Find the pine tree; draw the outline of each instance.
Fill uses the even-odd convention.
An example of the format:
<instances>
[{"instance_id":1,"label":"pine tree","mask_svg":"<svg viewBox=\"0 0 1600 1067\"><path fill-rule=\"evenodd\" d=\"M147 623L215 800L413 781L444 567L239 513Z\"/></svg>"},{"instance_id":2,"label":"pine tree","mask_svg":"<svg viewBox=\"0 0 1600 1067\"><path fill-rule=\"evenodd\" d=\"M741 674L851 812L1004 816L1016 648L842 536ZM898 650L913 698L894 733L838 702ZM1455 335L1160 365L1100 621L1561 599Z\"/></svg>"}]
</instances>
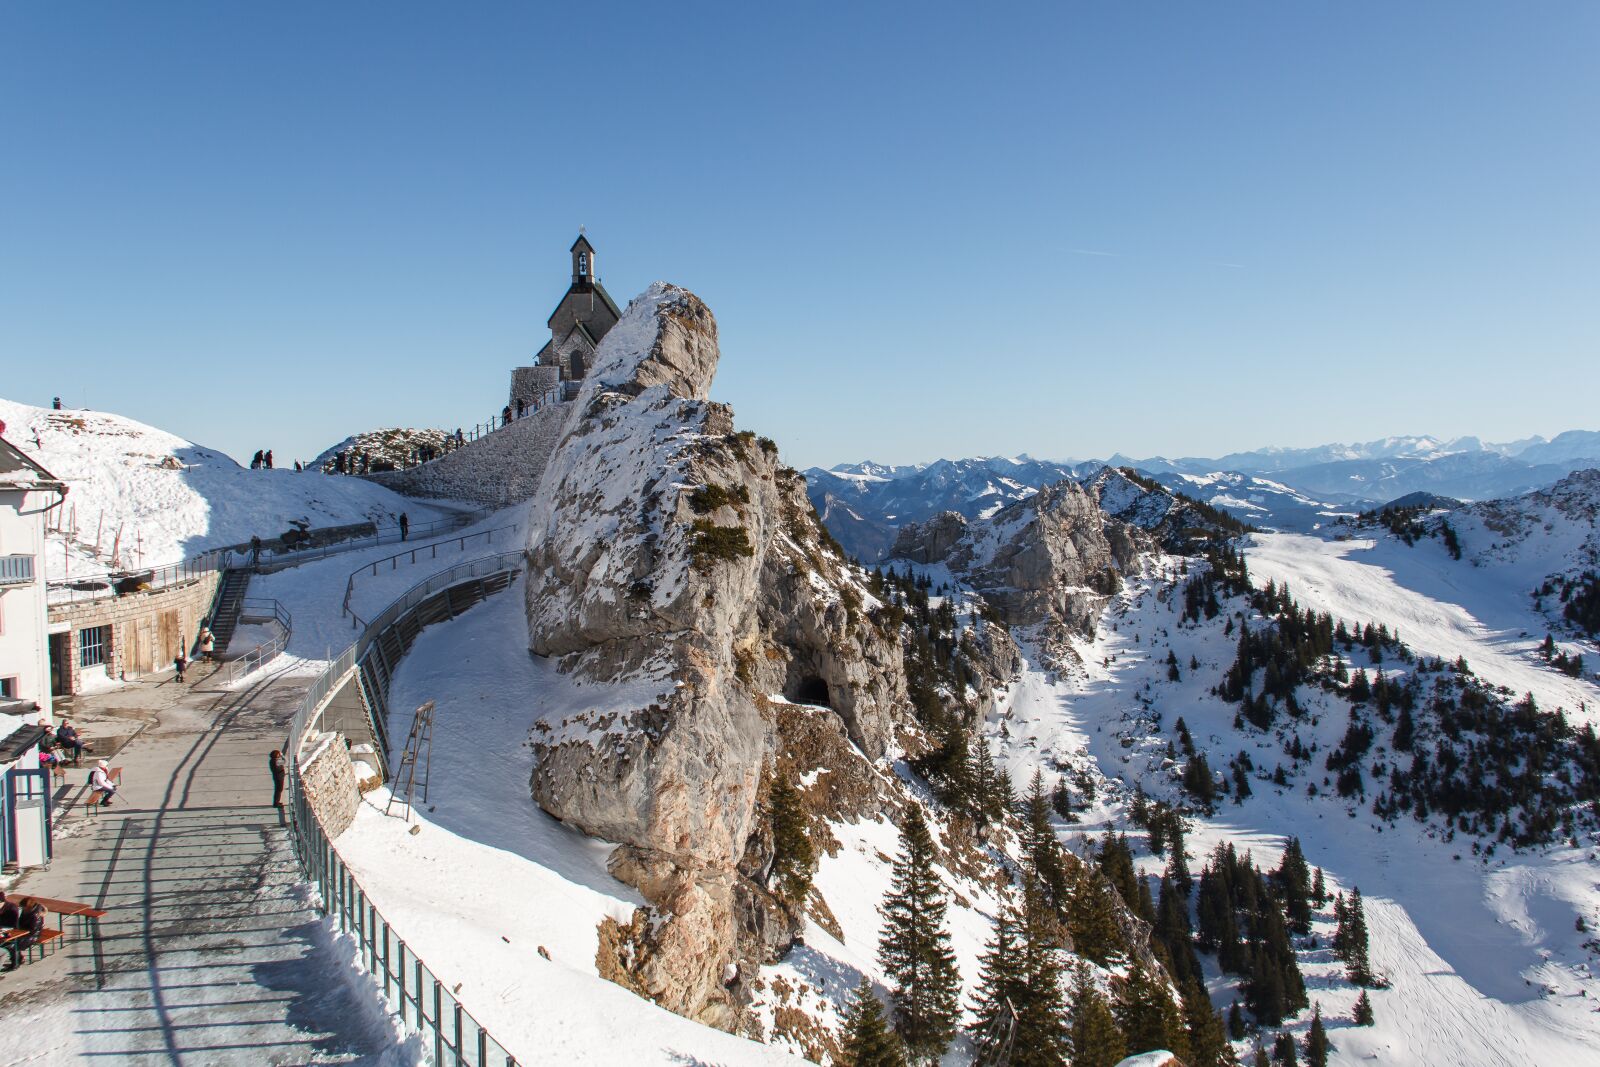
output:
<instances>
[{"instance_id":1,"label":"pine tree","mask_svg":"<svg viewBox=\"0 0 1600 1067\"><path fill-rule=\"evenodd\" d=\"M1060 847L1051 819L1051 808L1043 786L1042 773L1036 770L1030 784L1029 792L1023 803L1023 822L1021 838L1025 861L1044 890L1052 905L1059 907L1066 899L1066 882Z\"/></svg>"},{"instance_id":2,"label":"pine tree","mask_svg":"<svg viewBox=\"0 0 1600 1067\"><path fill-rule=\"evenodd\" d=\"M1294 1039L1289 1033L1280 1032L1274 1042L1273 1057L1274 1061L1283 1067L1298 1067L1297 1051Z\"/></svg>"},{"instance_id":3,"label":"pine tree","mask_svg":"<svg viewBox=\"0 0 1600 1067\"><path fill-rule=\"evenodd\" d=\"M1284 903L1285 913L1290 926L1296 933L1304 934L1310 931L1311 912L1310 899L1312 892L1310 873L1298 838L1291 838L1286 847L1281 865L1275 875L1275 880Z\"/></svg>"},{"instance_id":4,"label":"pine tree","mask_svg":"<svg viewBox=\"0 0 1600 1067\"><path fill-rule=\"evenodd\" d=\"M1368 993L1363 989L1354 1008L1353 1021L1357 1026L1370 1026L1374 1024L1375 1019L1373 1010Z\"/></svg>"},{"instance_id":5,"label":"pine tree","mask_svg":"<svg viewBox=\"0 0 1600 1067\"><path fill-rule=\"evenodd\" d=\"M803 902L810 886L815 855L808 833L808 821L798 793L782 775L773 781L770 798L774 856L768 880L779 896L795 904Z\"/></svg>"},{"instance_id":6,"label":"pine tree","mask_svg":"<svg viewBox=\"0 0 1600 1067\"><path fill-rule=\"evenodd\" d=\"M1181 1059L1188 1059L1187 1037L1181 1016L1164 982L1146 970L1142 962L1135 958L1126 978L1119 983L1119 995L1114 1009L1130 1054L1163 1049L1171 1051Z\"/></svg>"},{"instance_id":7,"label":"pine tree","mask_svg":"<svg viewBox=\"0 0 1600 1067\"><path fill-rule=\"evenodd\" d=\"M1312 887L1312 899L1315 907L1320 908L1327 902L1327 892L1323 870L1319 865L1314 872Z\"/></svg>"},{"instance_id":8,"label":"pine tree","mask_svg":"<svg viewBox=\"0 0 1600 1067\"><path fill-rule=\"evenodd\" d=\"M1368 933L1359 888L1354 888L1346 908L1346 922L1344 934L1340 941L1339 953L1347 963L1350 981L1359 986L1368 986L1374 983L1368 956Z\"/></svg>"},{"instance_id":9,"label":"pine tree","mask_svg":"<svg viewBox=\"0 0 1600 1067\"><path fill-rule=\"evenodd\" d=\"M1023 987L1012 1001L1016 1015L1017 1039L1011 1055L1010 1067L1065 1067L1070 1046L1065 1011L1065 993L1061 985L1059 960L1054 949L1055 934L1053 913L1039 885L1025 885L1021 927Z\"/></svg>"},{"instance_id":10,"label":"pine tree","mask_svg":"<svg viewBox=\"0 0 1600 1067\"><path fill-rule=\"evenodd\" d=\"M1122 933L1116 921L1115 906L1111 896L1111 888L1104 877L1086 863L1080 866L1069 897L1067 912L1067 924L1077 954L1098 964L1104 965L1123 949Z\"/></svg>"},{"instance_id":11,"label":"pine tree","mask_svg":"<svg viewBox=\"0 0 1600 1067\"><path fill-rule=\"evenodd\" d=\"M1318 1005L1314 1009L1306 1044L1306 1058L1308 1067L1327 1067L1329 1051L1329 1043Z\"/></svg>"},{"instance_id":12,"label":"pine tree","mask_svg":"<svg viewBox=\"0 0 1600 1067\"><path fill-rule=\"evenodd\" d=\"M1079 967L1074 987L1071 1031L1072 1067L1114 1067L1125 1057L1126 1045L1113 1013L1100 992L1092 983L1087 967Z\"/></svg>"},{"instance_id":13,"label":"pine tree","mask_svg":"<svg viewBox=\"0 0 1600 1067\"><path fill-rule=\"evenodd\" d=\"M947 905L944 888L934 868L934 846L921 812L914 808L907 815L902 832L902 851L894 864L890 889L882 907L884 925L879 947L879 961L892 985L892 997L895 1008L895 1027L913 1060L935 1061L948 1045L956 1029L960 978L944 921Z\"/></svg>"},{"instance_id":14,"label":"pine tree","mask_svg":"<svg viewBox=\"0 0 1600 1067\"><path fill-rule=\"evenodd\" d=\"M841 1062L844 1067L904 1067L905 1060L900 1041L888 1027L883 1007L864 976L847 1007L841 1038Z\"/></svg>"},{"instance_id":15,"label":"pine tree","mask_svg":"<svg viewBox=\"0 0 1600 1067\"><path fill-rule=\"evenodd\" d=\"M1231 1004L1227 1014L1227 1026L1229 1037L1236 1041L1241 1040L1245 1037L1247 1030L1239 1004L1236 1000Z\"/></svg>"},{"instance_id":16,"label":"pine tree","mask_svg":"<svg viewBox=\"0 0 1600 1067\"><path fill-rule=\"evenodd\" d=\"M1183 1061L1191 1067L1225 1067L1234 1061L1225 1033L1222 1017L1214 1011L1205 988L1196 978L1185 985L1182 1000L1182 1010L1188 1038L1189 1056Z\"/></svg>"},{"instance_id":17,"label":"pine tree","mask_svg":"<svg viewBox=\"0 0 1600 1067\"><path fill-rule=\"evenodd\" d=\"M1252 1059L1252 1067L1271 1067L1267 1051L1263 1046L1258 1039L1254 1047Z\"/></svg>"},{"instance_id":18,"label":"pine tree","mask_svg":"<svg viewBox=\"0 0 1600 1067\"><path fill-rule=\"evenodd\" d=\"M1014 998L1020 995L1026 981L1024 962L1017 943L1017 929L1022 921L1016 913L1008 909L998 917L993 934L980 961L978 986L972 1008L976 1019L968 1028L981 1052L976 1063L1001 1062L999 1046L1010 1047L1014 1042Z\"/></svg>"}]
</instances>

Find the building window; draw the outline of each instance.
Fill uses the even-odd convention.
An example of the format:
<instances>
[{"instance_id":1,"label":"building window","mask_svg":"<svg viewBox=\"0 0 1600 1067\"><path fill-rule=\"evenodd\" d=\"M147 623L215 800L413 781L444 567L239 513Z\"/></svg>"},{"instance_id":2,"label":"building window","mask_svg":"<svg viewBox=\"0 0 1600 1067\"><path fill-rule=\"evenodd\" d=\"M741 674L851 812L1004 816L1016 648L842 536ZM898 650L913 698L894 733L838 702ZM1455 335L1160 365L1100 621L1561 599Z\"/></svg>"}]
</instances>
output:
<instances>
[{"instance_id":1,"label":"building window","mask_svg":"<svg viewBox=\"0 0 1600 1067\"><path fill-rule=\"evenodd\" d=\"M80 668L103 665L107 662L110 643L110 626L99 626L79 630L79 658Z\"/></svg>"},{"instance_id":2,"label":"building window","mask_svg":"<svg viewBox=\"0 0 1600 1067\"><path fill-rule=\"evenodd\" d=\"M17 699L18 693L18 681L16 677L11 677L7 678L0 678L0 699L12 700Z\"/></svg>"},{"instance_id":3,"label":"building window","mask_svg":"<svg viewBox=\"0 0 1600 1067\"><path fill-rule=\"evenodd\" d=\"M578 259L579 270L578 272L580 276L587 276L588 272L588 257L586 252L580 252Z\"/></svg>"}]
</instances>

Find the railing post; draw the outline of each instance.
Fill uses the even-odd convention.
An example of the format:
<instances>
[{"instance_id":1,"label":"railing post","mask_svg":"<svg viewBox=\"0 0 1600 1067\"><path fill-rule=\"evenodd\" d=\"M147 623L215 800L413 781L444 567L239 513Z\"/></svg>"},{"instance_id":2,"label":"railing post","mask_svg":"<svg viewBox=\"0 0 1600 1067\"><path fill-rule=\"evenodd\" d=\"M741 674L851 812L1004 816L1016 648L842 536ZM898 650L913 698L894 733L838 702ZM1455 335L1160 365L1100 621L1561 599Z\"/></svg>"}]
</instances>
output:
<instances>
[{"instance_id":1,"label":"railing post","mask_svg":"<svg viewBox=\"0 0 1600 1067\"><path fill-rule=\"evenodd\" d=\"M463 1059L462 1008L459 1001L454 1000L454 1042L455 1046L454 1053L456 1067L463 1067Z\"/></svg>"},{"instance_id":2,"label":"railing post","mask_svg":"<svg viewBox=\"0 0 1600 1067\"><path fill-rule=\"evenodd\" d=\"M382 959L384 972L383 977L383 993L386 1003L389 997L391 978L390 946L391 938L391 931L387 921L383 921L383 952Z\"/></svg>"},{"instance_id":3,"label":"railing post","mask_svg":"<svg viewBox=\"0 0 1600 1067\"><path fill-rule=\"evenodd\" d=\"M434 1058L435 1066L443 1063L442 999L442 988L436 976L433 981L433 997L434 1009L433 1020L435 1053Z\"/></svg>"}]
</instances>

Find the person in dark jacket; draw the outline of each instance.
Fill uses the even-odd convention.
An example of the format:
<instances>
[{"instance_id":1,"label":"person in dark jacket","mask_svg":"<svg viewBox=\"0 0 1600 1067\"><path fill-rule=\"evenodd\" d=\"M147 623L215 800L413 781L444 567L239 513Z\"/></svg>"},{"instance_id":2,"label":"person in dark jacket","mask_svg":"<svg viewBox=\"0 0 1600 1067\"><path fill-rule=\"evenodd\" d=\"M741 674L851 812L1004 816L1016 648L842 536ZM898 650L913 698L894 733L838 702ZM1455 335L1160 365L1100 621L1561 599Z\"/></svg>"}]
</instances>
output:
<instances>
[{"instance_id":1,"label":"person in dark jacket","mask_svg":"<svg viewBox=\"0 0 1600 1067\"><path fill-rule=\"evenodd\" d=\"M46 907L31 898L24 898L21 904L19 918L16 929L23 931L23 937L10 939L5 945L10 955L10 966L13 970L20 965L21 954L39 943L41 935L45 928L46 914Z\"/></svg>"},{"instance_id":2,"label":"person in dark jacket","mask_svg":"<svg viewBox=\"0 0 1600 1067\"><path fill-rule=\"evenodd\" d=\"M265 450L263 457L264 467L269 470L273 468L273 452L270 450Z\"/></svg>"},{"instance_id":3,"label":"person in dark jacket","mask_svg":"<svg viewBox=\"0 0 1600 1067\"><path fill-rule=\"evenodd\" d=\"M88 746L77 730L64 718L57 728L55 735L57 743L61 748L71 751L73 763L79 762L83 752Z\"/></svg>"},{"instance_id":4,"label":"person in dark jacket","mask_svg":"<svg viewBox=\"0 0 1600 1067\"><path fill-rule=\"evenodd\" d=\"M250 465L250 469L257 470L261 468L263 461L263 454L262 450L256 450L252 457Z\"/></svg>"},{"instance_id":5,"label":"person in dark jacket","mask_svg":"<svg viewBox=\"0 0 1600 1067\"><path fill-rule=\"evenodd\" d=\"M175 681L181 684L185 681L185 671L189 662L182 649L180 648L175 656L174 661Z\"/></svg>"},{"instance_id":6,"label":"person in dark jacket","mask_svg":"<svg viewBox=\"0 0 1600 1067\"><path fill-rule=\"evenodd\" d=\"M8 899L7 894L0 889L0 930L8 930L15 929L20 923L20 909L18 904Z\"/></svg>"},{"instance_id":7,"label":"person in dark jacket","mask_svg":"<svg viewBox=\"0 0 1600 1067\"><path fill-rule=\"evenodd\" d=\"M407 540L409 529L409 522L408 515L403 512L399 516L398 521L400 532L400 538L403 542Z\"/></svg>"},{"instance_id":8,"label":"person in dark jacket","mask_svg":"<svg viewBox=\"0 0 1600 1067\"><path fill-rule=\"evenodd\" d=\"M274 789L273 800L273 805L278 808L283 808L282 797L286 776L286 761L282 750L273 750L269 756L269 769L272 776Z\"/></svg>"}]
</instances>

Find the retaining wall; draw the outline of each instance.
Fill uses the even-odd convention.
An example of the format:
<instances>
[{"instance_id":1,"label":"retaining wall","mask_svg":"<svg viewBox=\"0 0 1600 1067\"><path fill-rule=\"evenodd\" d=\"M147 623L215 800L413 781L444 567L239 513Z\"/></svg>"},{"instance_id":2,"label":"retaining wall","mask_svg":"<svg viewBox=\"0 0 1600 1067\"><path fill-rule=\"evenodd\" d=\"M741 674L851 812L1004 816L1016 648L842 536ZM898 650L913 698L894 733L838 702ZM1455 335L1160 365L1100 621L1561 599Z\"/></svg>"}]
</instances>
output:
<instances>
[{"instance_id":1,"label":"retaining wall","mask_svg":"<svg viewBox=\"0 0 1600 1067\"><path fill-rule=\"evenodd\" d=\"M555 448L572 406L559 402L542 407L527 416L425 464L403 470L371 473L362 477L409 496L461 500L487 506L502 506L528 499L537 491L543 472Z\"/></svg>"},{"instance_id":2,"label":"retaining wall","mask_svg":"<svg viewBox=\"0 0 1600 1067\"><path fill-rule=\"evenodd\" d=\"M58 691L69 694L80 691L84 669L80 666L81 636L84 629L106 625L112 629L104 667L108 677L115 680L168 670L179 647L192 654L199 625L212 608L222 571L209 571L187 583L147 592L137 592L91 601L51 605L48 610L48 632L67 635L60 647Z\"/></svg>"}]
</instances>

